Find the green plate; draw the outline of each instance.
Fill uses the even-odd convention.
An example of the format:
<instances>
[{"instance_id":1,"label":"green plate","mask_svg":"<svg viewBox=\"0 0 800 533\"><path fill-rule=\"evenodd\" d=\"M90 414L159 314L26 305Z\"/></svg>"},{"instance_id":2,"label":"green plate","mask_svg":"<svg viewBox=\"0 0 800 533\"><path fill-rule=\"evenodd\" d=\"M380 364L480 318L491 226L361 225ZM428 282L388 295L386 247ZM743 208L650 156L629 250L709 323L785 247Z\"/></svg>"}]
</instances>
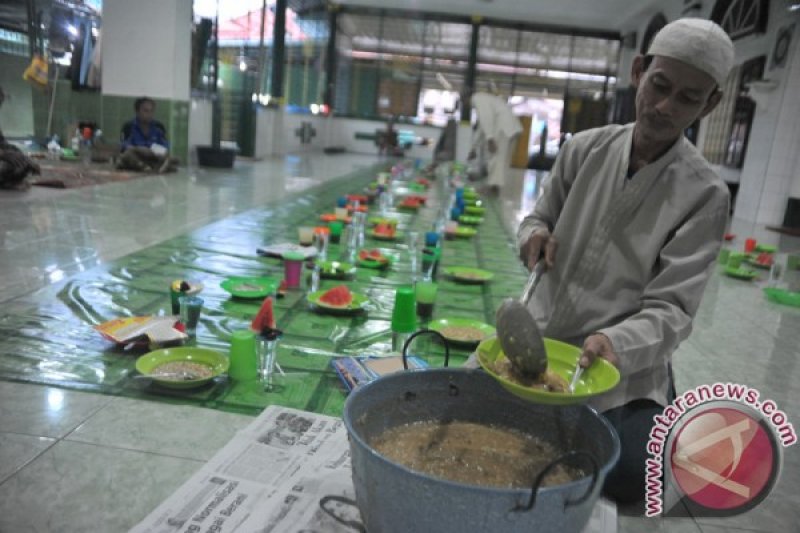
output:
<instances>
[{"instance_id":1,"label":"green plate","mask_svg":"<svg viewBox=\"0 0 800 533\"><path fill-rule=\"evenodd\" d=\"M619 371L610 363L603 359L596 359L592 366L586 369L576 385L574 393L551 392L519 385L496 374L493 369L493 363L500 358L505 358L497 338L493 337L480 343L476 351L478 361L485 371L497 380L509 392L524 399L537 403L560 405L582 403L589 398L609 391L619 383L620 377ZM578 359L582 352L580 348L556 340L545 338L544 342L548 358L548 369L568 382L571 380Z\"/></svg>"},{"instance_id":2,"label":"green plate","mask_svg":"<svg viewBox=\"0 0 800 533\"><path fill-rule=\"evenodd\" d=\"M485 215L484 214L487 208L474 205L468 205L470 206L465 206L465 212L470 215L474 215L479 216Z\"/></svg>"},{"instance_id":3,"label":"green plate","mask_svg":"<svg viewBox=\"0 0 800 533\"><path fill-rule=\"evenodd\" d=\"M382 262L370 259L358 259L357 264L361 267L379 270L381 269L388 268L392 262L390 258L388 262Z\"/></svg>"},{"instance_id":4,"label":"green plate","mask_svg":"<svg viewBox=\"0 0 800 533\"><path fill-rule=\"evenodd\" d=\"M783 289L775 288L764 288L763 290L767 298L771 301L777 303L796 307L800 307L800 292L794 292Z\"/></svg>"},{"instance_id":5,"label":"green plate","mask_svg":"<svg viewBox=\"0 0 800 533\"><path fill-rule=\"evenodd\" d=\"M436 331L442 334L447 340L450 343L463 346L476 346L480 341L460 339L452 336L446 333L445 328L452 327L467 327L476 329L480 331L485 339L495 334L495 328L490 325L474 319L456 318L444 318L431 321L428 325L428 329Z\"/></svg>"},{"instance_id":6,"label":"green plate","mask_svg":"<svg viewBox=\"0 0 800 533\"><path fill-rule=\"evenodd\" d=\"M399 222L395 219L383 217L375 216L374 217L370 217L366 220L370 226L374 226L381 223L388 223L393 221L393 222L397 223Z\"/></svg>"},{"instance_id":7,"label":"green plate","mask_svg":"<svg viewBox=\"0 0 800 533\"><path fill-rule=\"evenodd\" d=\"M212 375L206 378L189 380L179 380L163 378L152 376L153 381L164 387L179 389L186 389L201 386L227 371L229 366L229 361L226 356L214 350L194 347L177 347L156 350L143 355L136 360L135 367L140 374L149 376L159 366L166 363L179 361L201 363L211 368Z\"/></svg>"},{"instance_id":8,"label":"green plate","mask_svg":"<svg viewBox=\"0 0 800 533\"><path fill-rule=\"evenodd\" d=\"M340 279L353 275L356 271L356 267L349 263L334 261L322 261L317 264L320 266L320 275L325 278Z\"/></svg>"},{"instance_id":9,"label":"green plate","mask_svg":"<svg viewBox=\"0 0 800 533\"><path fill-rule=\"evenodd\" d=\"M230 294L235 297L248 299L263 298L276 292L279 283L276 279L269 277L229 277L220 284L221 288Z\"/></svg>"},{"instance_id":10,"label":"green plate","mask_svg":"<svg viewBox=\"0 0 800 533\"><path fill-rule=\"evenodd\" d=\"M478 216L463 215L459 217L459 223L470 225L478 225L483 222L483 218Z\"/></svg>"},{"instance_id":11,"label":"green plate","mask_svg":"<svg viewBox=\"0 0 800 533\"><path fill-rule=\"evenodd\" d=\"M405 204L401 202L401 203L397 204L396 208L400 210L415 212L419 210L422 206L422 204L415 204L411 205L409 204Z\"/></svg>"},{"instance_id":12,"label":"green plate","mask_svg":"<svg viewBox=\"0 0 800 533\"><path fill-rule=\"evenodd\" d=\"M370 232L370 236L376 240L389 241L395 241L399 239L402 239L403 235L400 231L396 232L393 236L389 236L384 234L377 234L374 230Z\"/></svg>"},{"instance_id":13,"label":"green plate","mask_svg":"<svg viewBox=\"0 0 800 533\"><path fill-rule=\"evenodd\" d=\"M476 235L477 231L475 228L464 226L458 226L455 232L450 233L447 235L462 238L470 238Z\"/></svg>"},{"instance_id":14,"label":"green plate","mask_svg":"<svg viewBox=\"0 0 800 533\"><path fill-rule=\"evenodd\" d=\"M777 246L762 244L756 244L755 249L756 252L765 253L773 253L777 252Z\"/></svg>"},{"instance_id":15,"label":"green plate","mask_svg":"<svg viewBox=\"0 0 800 533\"><path fill-rule=\"evenodd\" d=\"M480 269L467 267L452 266L444 269L443 273L459 281L467 283L483 283L490 280L494 277L494 274L488 271Z\"/></svg>"},{"instance_id":16,"label":"green plate","mask_svg":"<svg viewBox=\"0 0 800 533\"><path fill-rule=\"evenodd\" d=\"M756 272L748 269L742 268L738 268L726 267L723 272L728 276L736 279L747 280L752 280L757 276Z\"/></svg>"},{"instance_id":17,"label":"green plate","mask_svg":"<svg viewBox=\"0 0 800 533\"><path fill-rule=\"evenodd\" d=\"M369 301L366 296L356 293L352 293L353 300L348 307L340 307L332 306L324 302L320 301L321 296L328 291L324 290L320 290L312 293L307 296L307 301L311 304L321 309L331 312L348 314L360 311Z\"/></svg>"}]
</instances>

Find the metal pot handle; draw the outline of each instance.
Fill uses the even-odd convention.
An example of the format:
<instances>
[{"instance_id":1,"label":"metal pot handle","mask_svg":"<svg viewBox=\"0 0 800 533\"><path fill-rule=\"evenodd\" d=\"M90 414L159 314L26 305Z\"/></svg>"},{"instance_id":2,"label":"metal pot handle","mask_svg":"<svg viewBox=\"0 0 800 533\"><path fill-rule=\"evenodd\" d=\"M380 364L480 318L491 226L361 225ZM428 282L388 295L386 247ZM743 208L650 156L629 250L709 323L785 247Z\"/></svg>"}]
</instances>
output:
<instances>
[{"instance_id":1,"label":"metal pot handle","mask_svg":"<svg viewBox=\"0 0 800 533\"><path fill-rule=\"evenodd\" d=\"M366 533L366 527L360 522L356 520L347 520L337 515L324 505L330 501L334 501L355 507L358 511L357 502L344 496L332 495L328 495L321 498L318 503L320 509L337 522L360 533Z\"/></svg>"},{"instance_id":2,"label":"metal pot handle","mask_svg":"<svg viewBox=\"0 0 800 533\"><path fill-rule=\"evenodd\" d=\"M405 370L408 370L407 354L407 350L413 340L418 336L425 334L431 334L438 337L443 342L445 350L445 356L444 367L448 367L449 363L449 345L447 339L440 333L436 331L428 329L422 329L412 334L406 341L403 346L402 355L403 365Z\"/></svg>"},{"instance_id":3,"label":"metal pot handle","mask_svg":"<svg viewBox=\"0 0 800 533\"><path fill-rule=\"evenodd\" d=\"M529 500L525 505L518 505L511 511L530 511L534 506L538 491L546 475L558 464L569 458L580 457L588 460L592 468L592 481L586 493L578 499L564 502L564 509L570 506L577 505L587 500L594 490L598 479L599 471L599 467L597 461L594 456L584 451L570 451L558 457L552 461L538 474L533 483L532 490Z\"/></svg>"}]
</instances>

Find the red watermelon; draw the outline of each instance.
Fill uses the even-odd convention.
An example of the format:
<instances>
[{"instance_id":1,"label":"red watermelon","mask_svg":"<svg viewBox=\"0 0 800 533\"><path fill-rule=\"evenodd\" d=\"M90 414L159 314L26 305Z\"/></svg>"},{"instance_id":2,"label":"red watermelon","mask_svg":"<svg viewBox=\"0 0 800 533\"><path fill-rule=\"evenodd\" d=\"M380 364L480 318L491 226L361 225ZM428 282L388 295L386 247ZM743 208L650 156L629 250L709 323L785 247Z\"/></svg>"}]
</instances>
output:
<instances>
[{"instance_id":1,"label":"red watermelon","mask_svg":"<svg viewBox=\"0 0 800 533\"><path fill-rule=\"evenodd\" d=\"M319 301L333 307L347 307L352 303L353 299L352 293L350 291L345 285L340 285L327 291L320 296Z\"/></svg>"},{"instance_id":2,"label":"red watermelon","mask_svg":"<svg viewBox=\"0 0 800 533\"><path fill-rule=\"evenodd\" d=\"M261 308L251 324L251 328L253 331L260 332L265 329L276 329L276 323L274 315L272 297L267 297L263 302Z\"/></svg>"}]
</instances>

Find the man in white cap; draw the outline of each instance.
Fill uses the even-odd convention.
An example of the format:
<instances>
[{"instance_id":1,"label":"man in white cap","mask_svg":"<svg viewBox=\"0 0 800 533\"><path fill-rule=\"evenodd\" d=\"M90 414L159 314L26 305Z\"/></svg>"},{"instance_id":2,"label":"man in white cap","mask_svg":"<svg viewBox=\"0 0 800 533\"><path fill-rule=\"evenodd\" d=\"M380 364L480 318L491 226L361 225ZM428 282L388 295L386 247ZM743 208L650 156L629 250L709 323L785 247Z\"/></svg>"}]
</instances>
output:
<instances>
[{"instance_id":1,"label":"man in white cap","mask_svg":"<svg viewBox=\"0 0 800 533\"><path fill-rule=\"evenodd\" d=\"M517 234L521 257L531 270L543 254L546 270L528 306L545 336L582 346L581 366L588 367L598 356L617 366L622 377L619 386L591 402L617 428L622 446L621 459L606 481L605 493L619 502L635 502L644 498L646 446L653 419L674 396L670 359L680 342L687 338L705 286L719 250L728 220L729 190L683 133L689 125L708 114L720 101L722 88L734 59L734 46L723 30L712 21L682 18L667 25L656 35L646 57L638 56L632 64L632 83L636 88L636 122L624 126L614 125L581 132L563 146L533 213L524 219Z\"/></svg>"}]
</instances>

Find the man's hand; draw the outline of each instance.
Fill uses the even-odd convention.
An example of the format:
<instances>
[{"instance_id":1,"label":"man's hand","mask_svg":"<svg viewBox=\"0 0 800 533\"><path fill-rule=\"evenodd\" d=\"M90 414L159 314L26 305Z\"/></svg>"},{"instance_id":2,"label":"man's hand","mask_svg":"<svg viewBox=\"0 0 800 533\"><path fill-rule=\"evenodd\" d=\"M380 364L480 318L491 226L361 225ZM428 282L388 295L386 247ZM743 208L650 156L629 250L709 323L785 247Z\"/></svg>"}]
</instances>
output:
<instances>
[{"instance_id":1,"label":"man's hand","mask_svg":"<svg viewBox=\"0 0 800 533\"><path fill-rule=\"evenodd\" d=\"M620 362L618 357L614 351L611 341L607 336L601 333L595 333L586 338L584 343L579 365L586 369L593 363L595 359L599 357L608 361L618 368Z\"/></svg>"},{"instance_id":2,"label":"man's hand","mask_svg":"<svg viewBox=\"0 0 800 533\"><path fill-rule=\"evenodd\" d=\"M497 144L495 140L493 139L488 139L487 143L487 147L488 151L492 154L496 153L497 149Z\"/></svg>"},{"instance_id":3,"label":"man's hand","mask_svg":"<svg viewBox=\"0 0 800 533\"><path fill-rule=\"evenodd\" d=\"M541 254L544 253L545 264L548 269L554 267L557 247L557 241L547 229L540 229L533 232L521 248L521 257L529 270L533 270L538 261Z\"/></svg>"}]
</instances>

